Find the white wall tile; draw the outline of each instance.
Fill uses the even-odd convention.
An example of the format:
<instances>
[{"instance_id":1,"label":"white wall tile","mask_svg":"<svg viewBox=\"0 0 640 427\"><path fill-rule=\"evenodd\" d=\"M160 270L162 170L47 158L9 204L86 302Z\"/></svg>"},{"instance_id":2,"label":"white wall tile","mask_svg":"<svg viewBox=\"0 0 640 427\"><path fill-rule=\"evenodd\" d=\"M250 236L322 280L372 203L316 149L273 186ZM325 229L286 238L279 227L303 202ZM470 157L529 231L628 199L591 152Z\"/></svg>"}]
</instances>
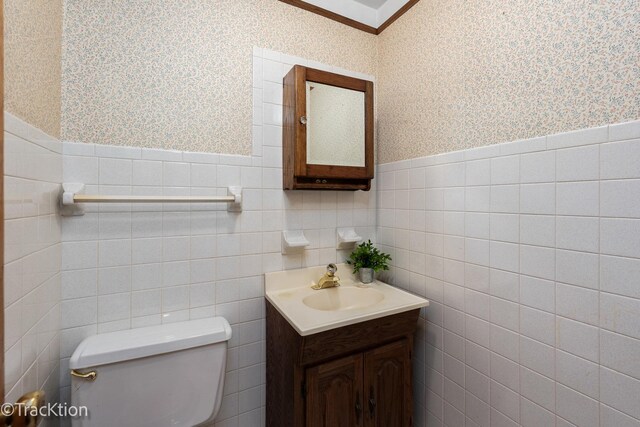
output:
<instances>
[{"instance_id":1,"label":"white wall tile","mask_svg":"<svg viewBox=\"0 0 640 427\"><path fill-rule=\"evenodd\" d=\"M555 151L545 151L520 155L520 183L533 183L554 182L555 178L556 170Z\"/></svg>"},{"instance_id":2,"label":"white wall tile","mask_svg":"<svg viewBox=\"0 0 640 427\"><path fill-rule=\"evenodd\" d=\"M637 427L640 423L637 419L632 418L625 414L612 408L602 404L600 406L600 422L602 427Z\"/></svg>"},{"instance_id":3,"label":"white wall tile","mask_svg":"<svg viewBox=\"0 0 640 427\"><path fill-rule=\"evenodd\" d=\"M556 314L578 321L598 326L599 308L599 292L575 286L566 285L558 283L556 289Z\"/></svg>"},{"instance_id":4,"label":"white wall tile","mask_svg":"<svg viewBox=\"0 0 640 427\"><path fill-rule=\"evenodd\" d=\"M556 250L556 280L560 282L575 285L592 289L598 289L599 280L598 279L598 254L560 250Z\"/></svg>"},{"instance_id":5,"label":"white wall tile","mask_svg":"<svg viewBox=\"0 0 640 427\"><path fill-rule=\"evenodd\" d=\"M514 184L519 182L520 168L520 158L517 154L513 156L499 157L491 159L491 185L502 184Z\"/></svg>"},{"instance_id":6,"label":"white wall tile","mask_svg":"<svg viewBox=\"0 0 640 427\"><path fill-rule=\"evenodd\" d=\"M519 311L520 307L519 304L498 298L492 297L490 301L490 316L491 322L504 328L519 332Z\"/></svg>"},{"instance_id":7,"label":"white wall tile","mask_svg":"<svg viewBox=\"0 0 640 427\"><path fill-rule=\"evenodd\" d=\"M491 212L512 213L519 213L519 193L520 189L518 185L493 185L491 188L491 201L490 206Z\"/></svg>"},{"instance_id":8,"label":"white wall tile","mask_svg":"<svg viewBox=\"0 0 640 427\"><path fill-rule=\"evenodd\" d=\"M550 411L555 412L555 408L556 404L555 399L555 381L526 368L522 367L520 369L520 394L535 403Z\"/></svg>"},{"instance_id":9,"label":"white wall tile","mask_svg":"<svg viewBox=\"0 0 640 427\"><path fill-rule=\"evenodd\" d=\"M640 350L640 340L603 330L601 330L600 339L600 363L604 366L640 380L640 366L636 360Z\"/></svg>"},{"instance_id":10,"label":"white wall tile","mask_svg":"<svg viewBox=\"0 0 640 427\"><path fill-rule=\"evenodd\" d=\"M599 246L599 218L558 216L556 219L556 245L558 248L572 250L591 252L598 252Z\"/></svg>"},{"instance_id":11,"label":"white wall tile","mask_svg":"<svg viewBox=\"0 0 640 427\"><path fill-rule=\"evenodd\" d=\"M518 251L518 245L503 242L491 241L490 250L490 267L513 272L519 272L520 267L520 263Z\"/></svg>"},{"instance_id":12,"label":"white wall tile","mask_svg":"<svg viewBox=\"0 0 640 427\"><path fill-rule=\"evenodd\" d=\"M520 216L516 214L504 214L492 213L490 216L490 239L507 242L518 243L520 234Z\"/></svg>"},{"instance_id":13,"label":"white wall tile","mask_svg":"<svg viewBox=\"0 0 640 427\"><path fill-rule=\"evenodd\" d=\"M465 182L466 186L487 185L491 183L491 159L485 159L483 160L471 161L466 163L466 167Z\"/></svg>"},{"instance_id":14,"label":"white wall tile","mask_svg":"<svg viewBox=\"0 0 640 427\"><path fill-rule=\"evenodd\" d=\"M556 388L556 410L557 414L570 421L576 425L588 427L599 427L599 422L598 418L599 410L599 406L597 401L581 394L572 389L563 386L558 384Z\"/></svg>"},{"instance_id":15,"label":"white wall tile","mask_svg":"<svg viewBox=\"0 0 640 427\"><path fill-rule=\"evenodd\" d=\"M604 403L637 419L640 419L640 408L637 404L637 396L640 395L640 381L616 372L607 368L600 367L600 400Z\"/></svg>"},{"instance_id":16,"label":"white wall tile","mask_svg":"<svg viewBox=\"0 0 640 427\"><path fill-rule=\"evenodd\" d=\"M501 412L512 418L520 419L520 408L518 402L518 394L494 381L491 381L491 406ZM496 413L493 411L492 416L495 420Z\"/></svg>"},{"instance_id":17,"label":"white wall tile","mask_svg":"<svg viewBox=\"0 0 640 427\"><path fill-rule=\"evenodd\" d=\"M600 296L600 326L605 329L627 335L640 340L640 329L638 326L640 323L640 300L606 293L602 292Z\"/></svg>"},{"instance_id":18,"label":"white wall tile","mask_svg":"<svg viewBox=\"0 0 640 427\"><path fill-rule=\"evenodd\" d=\"M640 260L636 259L615 257L602 255L600 257L600 290L636 298L640 298L640 287L635 285L640 282Z\"/></svg>"},{"instance_id":19,"label":"white wall tile","mask_svg":"<svg viewBox=\"0 0 640 427\"><path fill-rule=\"evenodd\" d=\"M550 247L554 247L556 239L556 219L554 216L542 215L520 215L520 243L524 244Z\"/></svg>"},{"instance_id":20,"label":"white wall tile","mask_svg":"<svg viewBox=\"0 0 640 427\"><path fill-rule=\"evenodd\" d=\"M547 136L547 148L559 148L598 143L607 141L608 137L608 126L602 126L600 127L578 130L552 135Z\"/></svg>"},{"instance_id":21,"label":"white wall tile","mask_svg":"<svg viewBox=\"0 0 640 427\"><path fill-rule=\"evenodd\" d=\"M526 336L551 346L555 346L555 315L547 312L527 307L528 306L520 306L520 333Z\"/></svg>"},{"instance_id":22,"label":"white wall tile","mask_svg":"<svg viewBox=\"0 0 640 427\"><path fill-rule=\"evenodd\" d=\"M551 280L555 279L555 250L551 248L540 247L536 246L520 245L520 272L526 275Z\"/></svg>"},{"instance_id":23,"label":"white wall tile","mask_svg":"<svg viewBox=\"0 0 640 427\"><path fill-rule=\"evenodd\" d=\"M600 215L608 217L635 218L640 218L640 199L629 195L640 194L640 180L616 180L614 181L602 181L600 185L601 202L600 203Z\"/></svg>"},{"instance_id":24,"label":"white wall tile","mask_svg":"<svg viewBox=\"0 0 640 427\"><path fill-rule=\"evenodd\" d=\"M545 344L527 337L520 336L520 364L538 373L550 378L555 378L555 372L556 368L555 361L555 351L554 347Z\"/></svg>"},{"instance_id":25,"label":"white wall tile","mask_svg":"<svg viewBox=\"0 0 640 427\"><path fill-rule=\"evenodd\" d=\"M617 124L609 125L609 141L627 140L628 139L640 138L640 120L631 121Z\"/></svg>"},{"instance_id":26,"label":"white wall tile","mask_svg":"<svg viewBox=\"0 0 640 427\"><path fill-rule=\"evenodd\" d=\"M490 292L492 296L496 296L510 301L519 302L519 275L511 272L494 269L490 269Z\"/></svg>"},{"instance_id":27,"label":"white wall tile","mask_svg":"<svg viewBox=\"0 0 640 427\"><path fill-rule=\"evenodd\" d=\"M490 215L486 213L479 213L467 212L464 216L464 232L467 237L477 238L482 239L490 239Z\"/></svg>"},{"instance_id":28,"label":"white wall tile","mask_svg":"<svg viewBox=\"0 0 640 427\"><path fill-rule=\"evenodd\" d=\"M465 195L465 208L467 211L484 212L489 212L490 208L490 201L491 187L487 186L481 186L477 187L470 187L466 188Z\"/></svg>"},{"instance_id":29,"label":"white wall tile","mask_svg":"<svg viewBox=\"0 0 640 427\"><path fill-rule=\"evenodd\" d=\"M521 397L520 402L520 421L523 427L538 427L549 426L547 427L555 426L555 418L554 414L529 400Z\"/></svg>"},{"instance_id":30,"label":"white wall tile","mask_svg":"<svg viewBox=\"0 0 640 427\"><path fill-rule=\"evenodd\" d=\"M99 184L106 185L131 185L132 173L132 161L123 159L101 158L99 160Z\"/></svg>"},{"instance_id":31,"label":"white wall tile","mask_svg":"<svg viewBox=\"0 0 640 427\"><path fill-rule=\"evenodd\" d=\"M157 161L139 160L134 160L132 166L132 184L135 185L162 186L162 162Z\"/></svg>"},{"instance_id":32,"label":"white wall tile","mask_svg":"<svg viewBox=\"0 0 640 427\"><path fill-rule=\"evenodd\" d=\"M557 181L572 181L595 180L600 178L599 170L600 166L599 159L599 153L600 147L597 145L559 150L556 153L556 173Z\"/></svg>"},{"instance_id":33,"label":"white wall tile","mask_svg":"<svg viewBox=\"0 0 640 427\"><path fill-rule=\"evenodd\" d=\"M637 166L640 162L640 140L637 139L628 141L608 143L601 146L600 166L601 170L600 179L613 179L634 178L638 178L638 168Z\"/></svg>"},{"instance_id":34,"label":"white wall tile","mask_svg":"<svg viewBox=\"0 0 640 427\"><path fill-rule=\"evenodd\" d=\"M94 157L78 156L63 156L63 163L62 167L64 172L64 177L65 182L75 182L87 184L98 184L99 180L98 171L99 171L98 162L98 158Z\"/></svg>"},{"instance_id":35,"label":"white wall tile","mask_svg":"<svg viewBox=\"0 0 640 427\"><path fill-rule=\"evenodd\" d=\"M555 184L524 184L520 186L520 213L527 214L555 214L556 207L555 204Z\"/></svg>"},{"instance_id":36,"label":"white wall tile","mask_svg":"<svg viewBox=\"0 0 640 427\"><path fill-rule=\"evenodd\" d=\"M576 182L558 183L556 186L556 211L558 215L567 215L598 216L600 213L600 190L598 181L585 181L583 182Z\"/></svg>"},{"instance_id":37,"label":"white wall tile","mask_svg":"<svg viewBox=\"0 0 640 427\"><path fill-rule=\"evenodd\" d=\"M632 219L618 219L602 218L600 221L600 251L605 254L640 258L640 220Z\"/></svg>"},{"instance_id":38,"label":"white wall tile","mask_svg":"<svg viewBox=\"0 0 640 427\"><path fill-rule=\"evenodd\" d=\"M599 343L598 328L561 317L557 317L556 322L556 339L558 348L565 351L597 363L599 359L598 349Z\"/></svg>"},{"instance_id":39,"label":"white wall tile","mask_svg":"<svg viewBox=\"0 0 640 427\"><path fill-rule=\"evenodd\" d=\"M98 246L96 242L65 242L62 246L62 269L65 270L92 268L96 268L98 261Z\"/></svg>"},{"instance_id":40,"label":"white wall tile","mask_svg":"<svg viewBox=\"0 0 640 427\"><path fill-rule=\"evenodd\" d=\"M190 185L194 187L216 187L217 171L216 165L210 164L204 164L190 163Z\"/></svg>"},{"instance_id":41,"label":"white wall tile","mask_svg":"<svg viewBox=\"0 0 640 427\"><path fill-rule=\"evenodd\" d=\"M97 319L97 301L96 297L89 297L85 298L79 298L71 300L62 301L60 307L61 312L67 314L61 318L61 328L65 329L74 327L83 326L96 323Z\"/></svg>"}]
</instances>

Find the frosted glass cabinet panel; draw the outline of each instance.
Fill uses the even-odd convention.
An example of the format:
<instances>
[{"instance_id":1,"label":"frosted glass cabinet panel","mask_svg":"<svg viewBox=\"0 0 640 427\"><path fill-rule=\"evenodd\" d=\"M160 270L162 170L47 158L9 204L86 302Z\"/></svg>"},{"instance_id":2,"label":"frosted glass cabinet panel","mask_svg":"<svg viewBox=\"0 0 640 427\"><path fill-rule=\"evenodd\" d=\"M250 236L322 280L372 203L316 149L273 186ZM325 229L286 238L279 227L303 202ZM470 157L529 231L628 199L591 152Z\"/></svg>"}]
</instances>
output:
<instances>
[{"instance_id":1,"label":"frosted glass cabinet panel","mask_svg":"<svg viewBox=\"0 0 640 427\"><path fill-rule=\"evenodd\" d=\"M365 167L365 101L364 92L357 91L314 82L306 81L307 121L307 164L351 166Z\"/></svg>"}]
</instances>

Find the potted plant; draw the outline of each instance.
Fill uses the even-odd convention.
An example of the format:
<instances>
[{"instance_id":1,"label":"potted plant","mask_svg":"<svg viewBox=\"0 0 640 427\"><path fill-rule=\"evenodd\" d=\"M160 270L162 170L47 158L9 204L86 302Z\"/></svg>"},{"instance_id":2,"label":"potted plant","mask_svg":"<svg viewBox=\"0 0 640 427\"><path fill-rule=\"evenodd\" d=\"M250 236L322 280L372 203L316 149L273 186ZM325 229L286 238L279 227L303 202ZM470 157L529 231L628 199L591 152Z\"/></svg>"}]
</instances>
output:
<instances>
[{"instance_id":1,"label":"potted plant","mask_svg":"<svg viewBox=\"0 0 640 427\"><path fill-rule=\"evenodd\" d=\"M375 248L369 239L367 242L364 242L357 246L351 254L346 262L353 267L353 274L359 273L360 281L363 283L367 284L372 282L374 278L374 273L384 270L389 270L388 262L391 261L390 255L379 251L376 247Z\"/></svg>"}]
</instances>

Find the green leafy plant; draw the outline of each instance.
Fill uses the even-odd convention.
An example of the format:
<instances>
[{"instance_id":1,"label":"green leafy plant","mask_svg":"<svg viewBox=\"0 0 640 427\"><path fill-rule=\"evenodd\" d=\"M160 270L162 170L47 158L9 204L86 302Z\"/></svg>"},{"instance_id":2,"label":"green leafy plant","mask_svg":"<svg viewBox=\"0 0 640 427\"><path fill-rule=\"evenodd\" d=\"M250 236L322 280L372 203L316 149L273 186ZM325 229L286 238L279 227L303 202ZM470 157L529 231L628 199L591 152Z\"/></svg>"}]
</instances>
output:
<instances>
[{"instance_id":1,"label":"green leafy plant","mask_svg":"<svg viewBox=\"0 0 640 427\"><path fill-rule=\"evenodd\" d=\"M366 241L357 246L346 261L349 265L353 266L353 274L356 274L361 268L372 268L376 272L384 270L389 270L388 262L391 261L391 255L381 252L376 247L375 248L370 240Z\"/></svg>"}]
</instances>

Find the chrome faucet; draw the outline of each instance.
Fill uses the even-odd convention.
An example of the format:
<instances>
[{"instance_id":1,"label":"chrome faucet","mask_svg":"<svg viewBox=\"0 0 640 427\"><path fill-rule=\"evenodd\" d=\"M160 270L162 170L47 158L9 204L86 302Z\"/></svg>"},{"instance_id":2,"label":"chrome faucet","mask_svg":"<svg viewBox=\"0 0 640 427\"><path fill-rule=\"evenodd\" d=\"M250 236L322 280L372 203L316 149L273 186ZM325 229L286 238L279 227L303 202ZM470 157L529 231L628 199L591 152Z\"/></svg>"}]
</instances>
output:
<instances>
[{"instance_id":1,"label":"chrome faucet","mask_svg":"<svg viewBox=\"0 0 640 427\"><path fill-rule=\"evenodd\" d=\"M326 273L319 280L317 284L312 286L312 289L317 290L335 287L340 286L339 277L334 274L337 272L337 266L332 263L327 265Z\"/></svg>"}]
</instances>

